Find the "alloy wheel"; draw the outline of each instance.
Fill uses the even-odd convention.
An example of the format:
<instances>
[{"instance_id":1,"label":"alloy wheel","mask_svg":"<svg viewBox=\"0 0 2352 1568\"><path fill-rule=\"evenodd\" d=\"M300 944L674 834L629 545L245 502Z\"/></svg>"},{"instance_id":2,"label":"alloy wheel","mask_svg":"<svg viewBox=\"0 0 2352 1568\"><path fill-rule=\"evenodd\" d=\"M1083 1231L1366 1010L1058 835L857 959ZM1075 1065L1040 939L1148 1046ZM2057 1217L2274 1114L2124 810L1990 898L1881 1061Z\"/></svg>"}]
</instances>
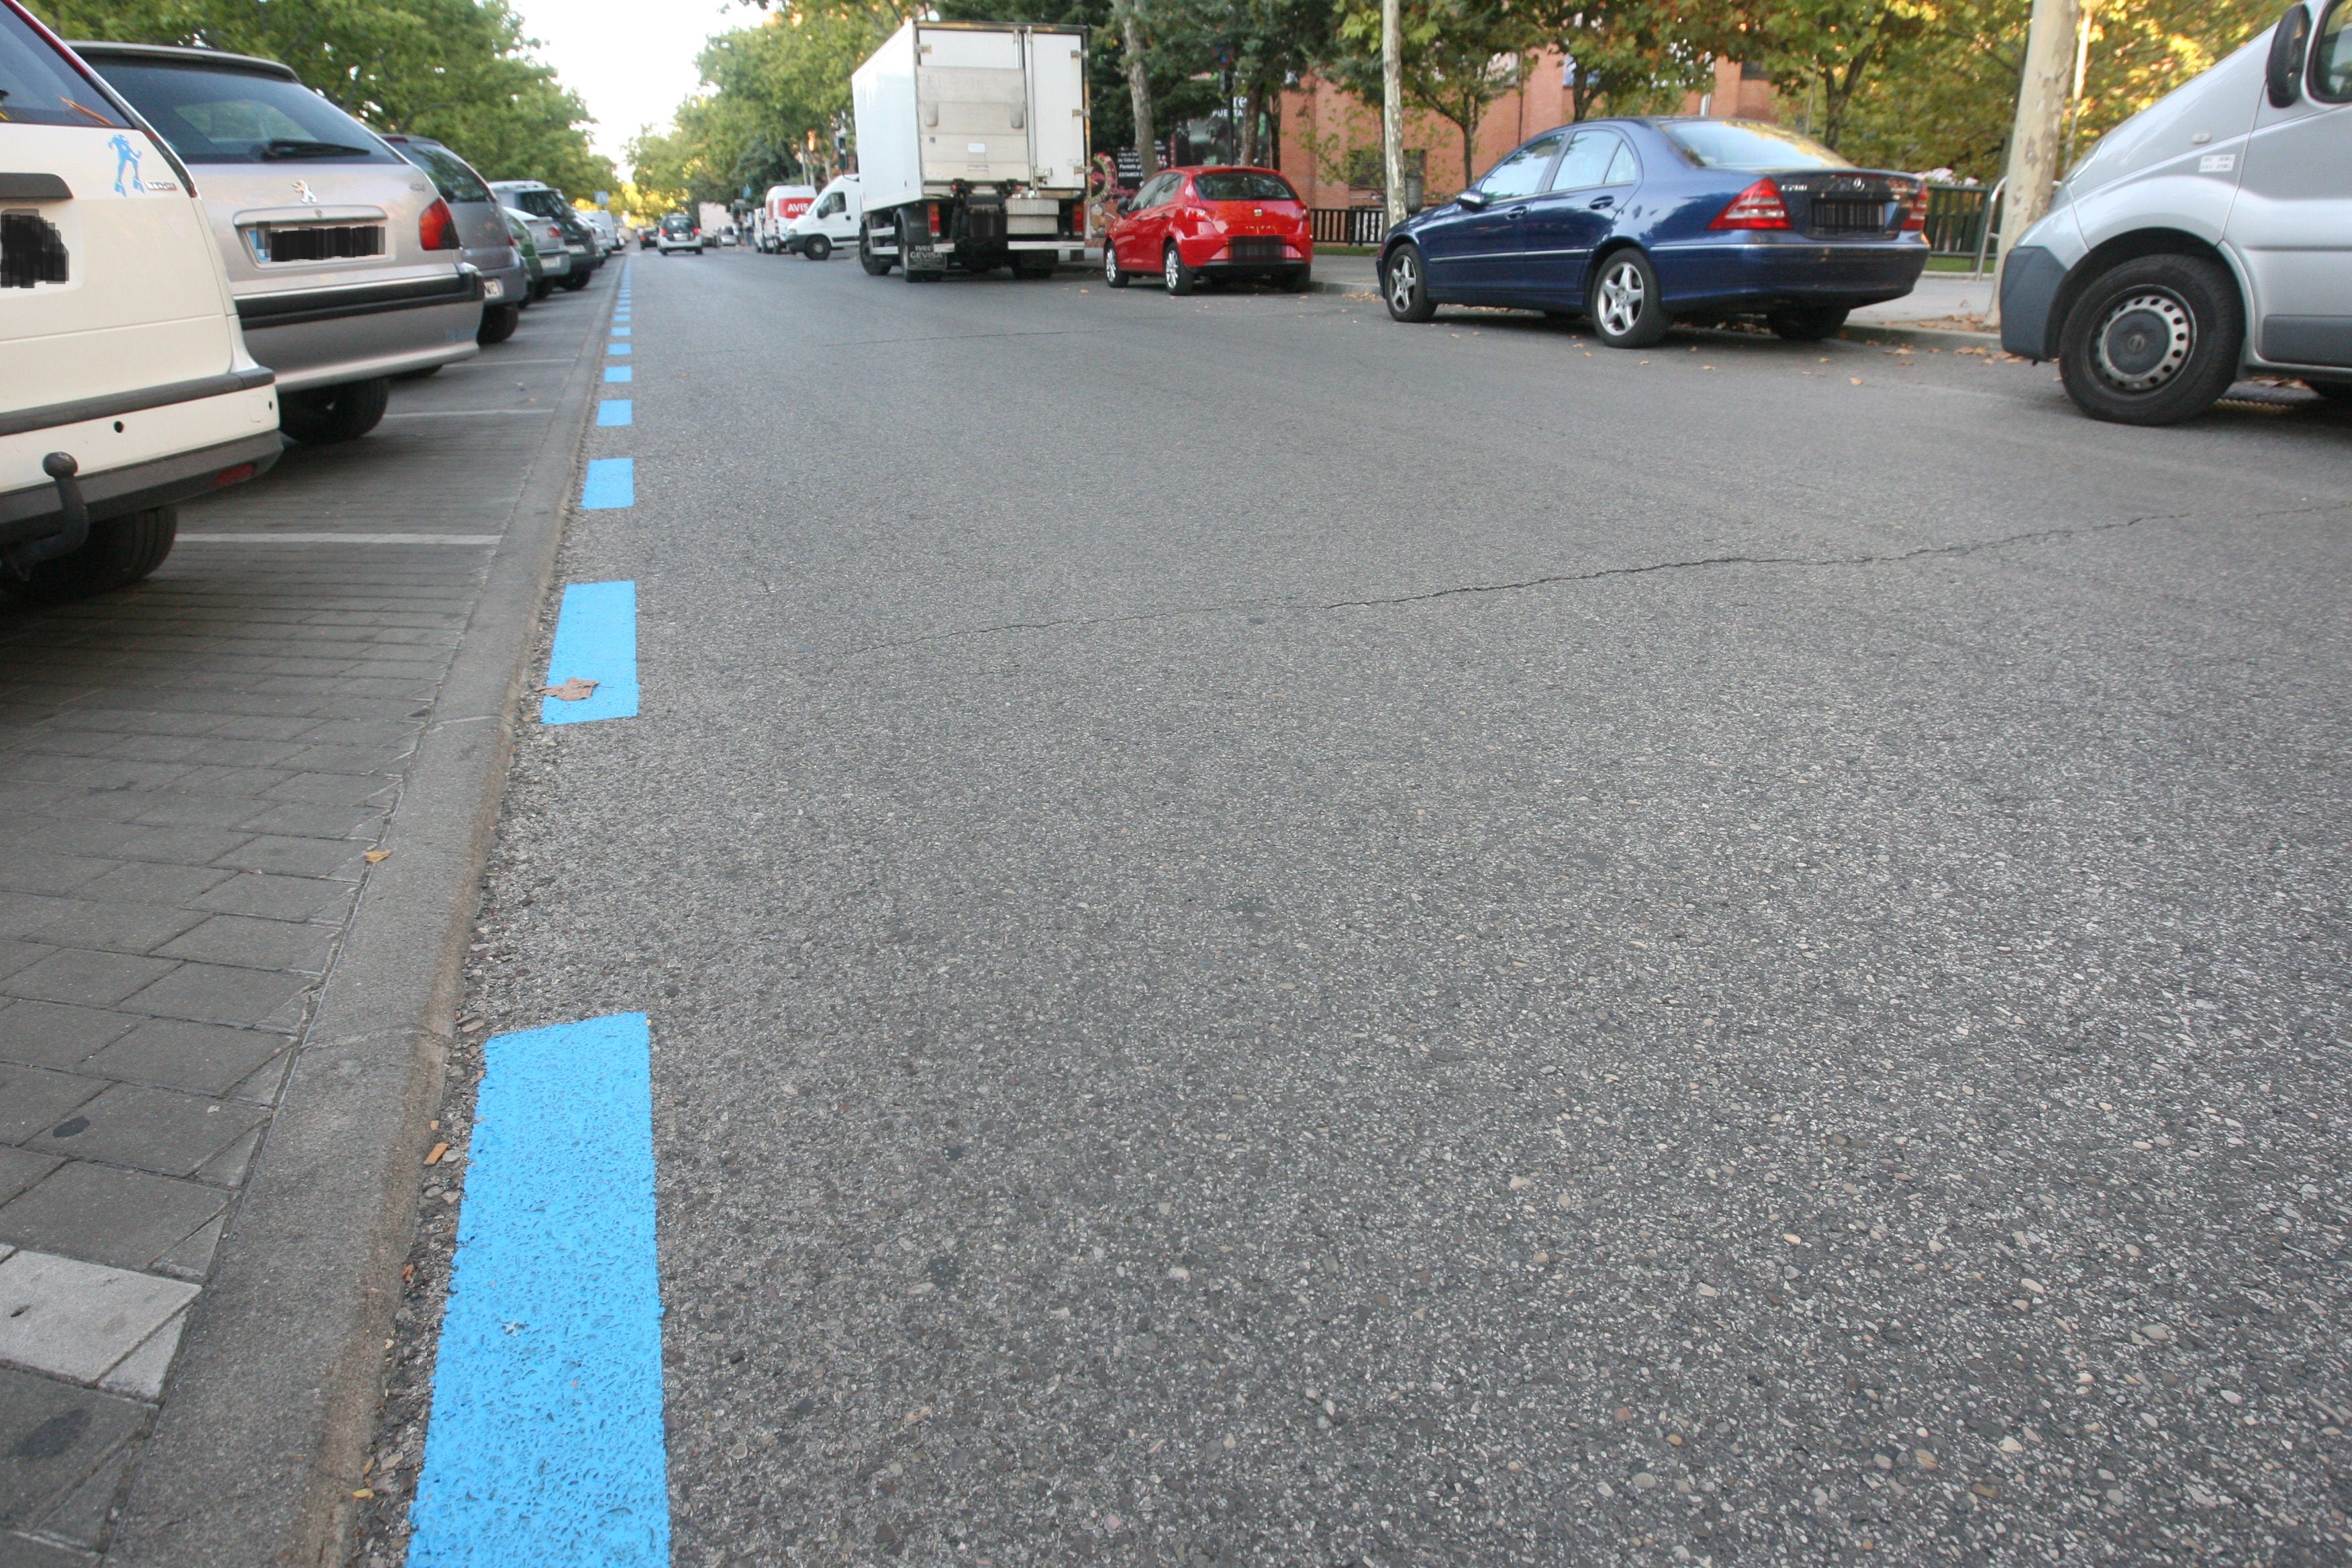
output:
<instances>
[{"instance_id":1,"label":"alloy wheel","mask_svg":"<svg viewBox=\"0 0 2352 1568\"><path fill-rule=\"evenodd\" d=\"M1601 325L1610 335L1622 337L1631 332L1640 319L1646 302L1646 285L1640 268L1628 259L1612 264L1604 273L1601 287Z\"/></svg>"},{"instance_id":2,"label":"alloy wheel","mask_svg":"<svg viewBox=\"0 0 2352 1568\"><path fill-rule=\"evenodd\" d=\"M1164 254L1163 264L1163 279L1166 289L1171 294L1181 291L1182 262L1174 246L1171 246Z\"/></svg>"},{"instance_id":3,"label":"alloy wheel","mask_svg":"<svg viewBox=\"0 0 2352 1568\"><path fill-rule=\"evenodd\" d=\"M2093 335L2094 357L2099 375L2118 390L2134 394L2150 393L2170 382L2188 363L2195 345L2195 321L2184 302L2167 290L2147 290L2128 295L2113 305Z\"/></svg>"},{"instance_id":4,"label":"alloy wheel","mask_svg":"<svg viewBox=\"0 0 2352 1568\"><path fill-rule=\"evenodd\" d=\"M1417 263L1410 250L1406 250L1392 262L1390 271L1388 293L1391 306L1398 314L1412 310L1418 296L1420 283Z\"/></svg>"}]
</instances>

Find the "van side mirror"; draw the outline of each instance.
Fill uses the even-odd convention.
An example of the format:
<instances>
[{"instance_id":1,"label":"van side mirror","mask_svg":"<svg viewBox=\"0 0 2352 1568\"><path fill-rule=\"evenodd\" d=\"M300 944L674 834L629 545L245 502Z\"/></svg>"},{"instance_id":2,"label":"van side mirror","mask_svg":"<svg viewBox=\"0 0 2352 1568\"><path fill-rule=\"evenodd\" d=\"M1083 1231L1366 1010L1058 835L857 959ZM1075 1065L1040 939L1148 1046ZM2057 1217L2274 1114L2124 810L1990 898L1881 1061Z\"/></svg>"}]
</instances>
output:
<instances>
[{"instance_id":1,"label":"van side mirror","mask_svg":"<svg viewBox=\"0 0 2352 1568\"><path fill-rule=\"evenodd\" d=\"M2301 79L2312 24L2308 9L2301 3L2291 5L2282 16L2273 32L2265 74L2266 93L2272 106L2284 109L2292 105L2301 97Z\"/></svg>"}]
</instances>

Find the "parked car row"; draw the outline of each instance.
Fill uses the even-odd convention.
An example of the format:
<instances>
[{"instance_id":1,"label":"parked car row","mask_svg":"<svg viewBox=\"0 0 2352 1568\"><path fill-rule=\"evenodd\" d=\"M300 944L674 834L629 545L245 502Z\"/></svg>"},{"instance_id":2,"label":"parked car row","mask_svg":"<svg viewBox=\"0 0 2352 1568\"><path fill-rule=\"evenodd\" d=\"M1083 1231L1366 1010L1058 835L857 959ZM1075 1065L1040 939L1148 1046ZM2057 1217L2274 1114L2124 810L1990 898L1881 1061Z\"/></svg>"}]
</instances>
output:
<instances>
[{"instance_id":1,"label":"parked car row","mask_svg":"<svg viewBox=\"0 0 2352 1568\"><path fill-rule=\"evenodd\" d=\"M41 601L123 586L154 570L173 546L178 501L255 478L277 463L286 439L318 445L361 437L383 416L393 379L429 374L512 335L522 309L554 285L583 287L606 248L554 191L534 182L488 183L437 141L376 134L272 61L195 47L60 41L16 0L0 1L0 590Z\"/></svg>"}]
</instances>

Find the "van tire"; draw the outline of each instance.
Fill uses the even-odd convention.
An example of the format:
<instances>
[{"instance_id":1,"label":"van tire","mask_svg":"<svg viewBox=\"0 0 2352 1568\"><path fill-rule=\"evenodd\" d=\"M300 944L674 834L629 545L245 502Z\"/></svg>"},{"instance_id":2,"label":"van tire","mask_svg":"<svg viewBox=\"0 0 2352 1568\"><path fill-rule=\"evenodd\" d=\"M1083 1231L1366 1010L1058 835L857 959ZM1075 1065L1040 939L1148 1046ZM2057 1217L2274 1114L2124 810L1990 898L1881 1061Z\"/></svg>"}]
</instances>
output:
<instances>
[{"instance_id":1,"label":"van tire","mask_svg":"<svg viewBox=\"0 0 2352 1568\"><path fill-rule=\"evenodd\" d=\"M390 378L379 377L371 380L282 395L280 401L281 431L291 439L310 446L334 444L360 438L376 426L388 405Z\"/></svg>"},{"instance_id":2,"label":"van tire","mask_svg":"<svg viewBox=\"0 0 2352 1568\"><path fill-rule=\"evenodd\" d=\"M2244 310L2234 279L2221 263L2201 257L2157 253L2124 260L2091 280L2069 309L2061 332L2059 365L2065 390L2084 413L2102 420L2144 426L2170 425L2201 414L2227 392L2238 372L2244 334Z\"/></svg>"},{"instance_id":3,"label":"van tire","mask_svg":"<svg viewBox=\"0 0 2352 1568\"><path fill-rule=\"evenodd\" d=\"M129 586L152 574L170 553L176 536L177 510L170 506L150 509L91 523L89 537L80 548L66 555L34 565L24 579L0 571L0 587L20 599L35 604L58 604Z\"/></svg>"},{"instance_id":4,"label":"van tire","mask_svg":"<svg viewBox=\"0 0 2352 1568\"><path fill-rule=\"evenodd\" d=\"M810 237L805 242L802 253L808 260L823 262L829 259L833 247L829 237L821 234Z\"/></svg>"},{"instance_id":5,"label":"van tire","mask_svg":"<svg viewBox=\"0 0 2352 1568\"><path fill-rule=\"evenodd\" d=\"M520 304L508 303L486 307L481 324L477 335L478 343L486 347L505 342L512 336L519 325L521 308Z\"/></svg>"}]
</instances>

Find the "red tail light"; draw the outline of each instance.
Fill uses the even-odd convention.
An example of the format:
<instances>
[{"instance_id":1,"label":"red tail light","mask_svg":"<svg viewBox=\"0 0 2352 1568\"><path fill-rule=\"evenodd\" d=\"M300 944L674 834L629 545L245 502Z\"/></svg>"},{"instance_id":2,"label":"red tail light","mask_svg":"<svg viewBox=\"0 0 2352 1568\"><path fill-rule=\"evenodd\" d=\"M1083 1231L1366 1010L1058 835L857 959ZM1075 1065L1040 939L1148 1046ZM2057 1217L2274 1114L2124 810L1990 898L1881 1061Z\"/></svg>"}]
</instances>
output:
<instances>
[{"instance_id":1,"label":"red tail light","mask_svg":"<svg viewBox=\"0 0 2352 1568\"><path fill-rule=\"evenodd\" d=\"M255 478L258 467L255 464L248 462L233 466L216 472L210 482L213 489L226 488Z\"/></svg>"},{"instance_id":2,"label":"red tail light","mask_svg":"<svg viewBox=\"0 0 2352 1568\"><path fill-rule=\"evenodd\" d=\"M1924 182L1918 188L1908 205L1902 227L1905 232L1923 232L1926 226L1930 193Z\"/></svg>"},{"instance_id":3,"label":"red tail light","mask_svg":"<svg viewBox=\"0 0 2352 1568\"><path fill-rule=\"evenodd\" d=\"M1710 225L1711 230L1747 230L1786 229L1791 226L1780 189L1772 179L1767 177L1757 181L1740 194Z\"/></svg>"},{"instance_id":4,"label":"red tail light","mask_svg":"<svg viewBox=\"0 0 2352 1568\"><path fill-rule=\"evenodd\" d=\"M940 219L938 203L927 204L929 227L931 237L938 238L941 232Z\"/></svg>"},{"instance_id":5,"label":"red tail light","mask_svg":"<svg viewBox=\"0 0 2352 1568\"><path fill-rule=\"evenodd\" d=\"M446 201L437 199L424 210L419 221L419 237L422 248L428 251L458 249L459 242L455 219Z\"/></svg>"}]
</instances>

